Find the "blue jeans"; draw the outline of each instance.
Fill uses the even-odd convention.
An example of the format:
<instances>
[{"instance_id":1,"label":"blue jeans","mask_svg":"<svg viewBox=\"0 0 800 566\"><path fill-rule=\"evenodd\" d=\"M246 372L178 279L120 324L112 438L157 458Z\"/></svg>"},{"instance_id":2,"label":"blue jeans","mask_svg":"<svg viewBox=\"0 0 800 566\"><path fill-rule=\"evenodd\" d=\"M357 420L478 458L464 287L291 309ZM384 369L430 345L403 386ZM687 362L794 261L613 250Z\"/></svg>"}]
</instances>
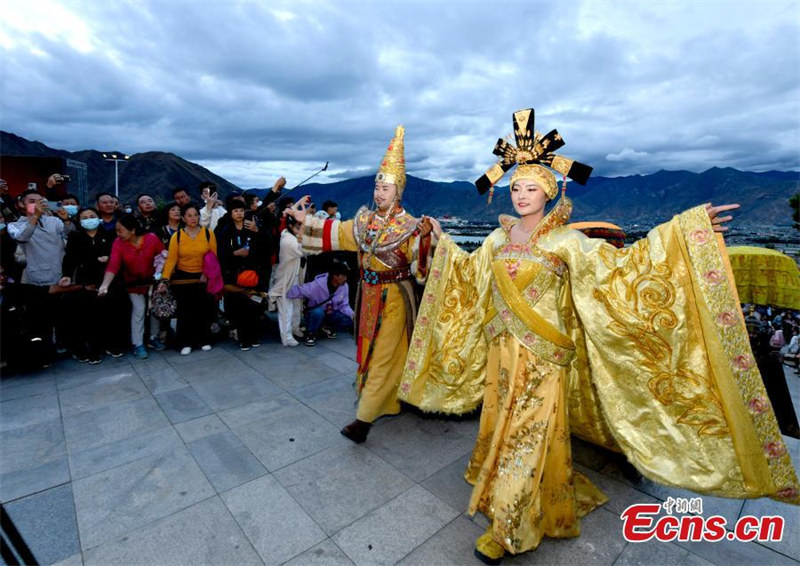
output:
<instances>
[{"instance_id":1,"label":"blue jeans","mask_svg":"<svg viewBox=\"0 0 800 566\"><path fill-rule=\"evenodd\" d=\"M336 331L350 330L353 326L353 322L350 317L339 311L335 311L329 314L325 313L325 305L308 310L307 315L307 331L314 336L323 324Z\"/></svg>"}]
</instances>

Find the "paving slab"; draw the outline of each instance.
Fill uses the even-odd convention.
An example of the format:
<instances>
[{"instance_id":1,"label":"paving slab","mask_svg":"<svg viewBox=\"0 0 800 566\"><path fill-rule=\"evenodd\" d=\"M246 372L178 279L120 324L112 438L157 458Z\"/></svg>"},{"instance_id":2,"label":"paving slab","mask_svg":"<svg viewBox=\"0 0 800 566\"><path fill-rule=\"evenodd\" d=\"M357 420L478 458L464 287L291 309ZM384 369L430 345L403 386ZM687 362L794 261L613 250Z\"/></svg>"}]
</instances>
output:
<instances>
[{"instance_id":1,"label":"paving slab","mask_svg":"<svg viewBox=\"0 0 800 566\"><path fill-rule=\"evenodd\" d=\"M357 398L354 387L354 377L350 375L340 375L308 386L293 390L292 395L303 403L311 408L335 426L342 427L354 419L357 408Z\"/></svg>"},{"instance_id":2,"label":"paving slab","mask_svg":"<svg viewBox=\"0 0 800 566\"><path fill-rule=\"evenodd\" d=\"M86 565L184 565L262 565L263 563L225 506L218 497L213 497L120 537L86 551Z\"/></svg>"},{"instance_id":3,"label":"paving slab","mask_svg":"<svg viewBox=\"0 0 800 566\"><path fill-rule=\"evenodd\" d=\"M772 516L781 516L785 522L782 541L772 541L760 542L760 544L790 557L800 562L800 507L779 502L766 498L745 501L742 511L742 516L748 515L757 517Z\"/></svg>"},{"instance_id":4,"label":"paving slab","mask_svg":"<svg viewBox=\"0 0 800 566\"><path fill-rule=\"evenodd\" d=\"M105 380L118 376L132 376L136 374L132 366L123 359L116 359L106 356L103 363L97 365L79 364L70 360L57 363L53 369L58 390L64 390L89 384L99 380ZM61 366L73 363L76 367L70 369Z\"/></svg>"},{"instance_id":5,"label":"paving slab","mask_svg":"<svg viewBox=\"0 0 800 566\"><path fill-rule=\"evenodd\" d=\"M54 389L37 395L27 396L11 400L6 400L0 403L0 432L3 432L36 424L55 419L59 419L61 414L58 395Z\"/></svg>"},{"instance_id":6,"label":"paving slab","mask_svg":"<svg viewBox=\"0 0 800 566\"><path fill-rule=\"evenodd\" d=\"M163 358L159 358L155 361L148 360L146 363L134 365L134 370L146 386L150 392L154 395L188 386L188 381L181 377L179 373Z\"/></svg>"},{"instance_id":7,"label":"paving slab","mask_svg":"<svg viewBox=\"0 0 800 566\"><path fill-rule=\"evenodd\" d=\"M678 564L682 565L689 564L697 566L710 565L709 562L670 542L648 541L640 543L628 543L614 564L616 566L646 566L668 564Z\"/></svg>"},{"instance_id":8,"label":"paving slab","mask_svg":"<svg viewBox=\"0 0 800 566\"><path fill-rule=\"evenodd\" d=\"M154 395L160 406L170 421L175 424L211 414L213 412L201 397L196 393L192 387L187 386L179 389L175 389Z\"/></svg>"},{"instance_id":9,"label":"paving slab","mask_svg":"<svg viewBox=\"0 0 800 566\"><path fill-rule=\"evenodd\" d=\"M326 537L324 532L279 483L272 476L267 475L235 488L220 496L262 559L267 564L277 564L285 562L322 542Z\"/></svg>"},{"instance_id":10,"label":"paving slab","mask_svg":"<svg viewBox=\"0 0 800 566\"><path fill-rule=\"evenodd\" d=\"M398 563L401 566L426 566L440 564L477 565L483 564L474 555L474 542L485 530L464 516L459 516L422 544L415 549Z\"/></svg>"},{"instance_id":11,"label":"paving slab","mask_svg":"<svg viewBox=\"0 0 800 566\"><path fill-rule=\"evenodd\" d=\"M105 377L94 380L89 383L61 390L59 394L62 414L66 416L76 415L83 412L96 410L108 406L129 401L133 401L150 397L149 391L136 373L116 373Z\"/></svg>"},{"instance_id":12,"label":"paving slab","mask_svg":"<svg viewBox=\"0 0 800 566\"><path fill-rule=\"evenodd\" d=\"M60 418L0 432L0 501L6 502L69 482L70 478L63 429Z\"/></svg>"},{"instance_id":13,"label":"paving slab","mask_svg":"<svg viewBox=\"0 0 800 566\"><path fill-rule=\"evenodd\" d=\"M476 436L469 433L470 425L462 422L431 419L407 413L387 420L385 425L375 428L370 434L365 446L396 468L416 481L422 481L472 451Z\"/></svg>"},{"instance_id":14,"label":"paving slab","mask_svg":"<svg viewBox=\"0 0 800 566\"><path fill-rule=\"evenodd\" d=\"M243 365L230 370L221 366L214 377L196 378L185 376L199 396L216 412L221 412L227 409L241 406L256 401L276 397L284 392L268 379L251 368ZM219 379L219 375L224 375L226 379Z\"/></svg>"},{"instance_id":15,"label":"paving slab","mask_svg":"<svg viewBox=\"0 0 800 566\"><path fill-rule=\"evenodd\" d=\"M203 437L230 430L215 413L207 416L176 424L174 427L185 443L190 443Z\"/></svg>"},{"instance_id":16,"label":"paving slab","mask_svg":"<svg viewBox=\"0 0 800 566\"><path fill-rule=\"evenodd\" d=\"M356 565L376 564L395 564L435 534L460 514L421 486L415 486L331 537Z\"/></svg>"},{"instance_id":17,"label":"paving slab","mask_svg":"<svg viewBox=\"0 0 800 566\"><path fill-rule=\"evenodd\" d=\"M159 429L170 424L153 397L149 396L136 400L108 405L95 410L87 411L73 415L65 415L63 420L68 449L72 452L79 452L141 434Z\"/></svg>"},{"instance_id":18,"label":"paving slab","mask_svg":"<svg viewBox=\"0 0 800 566\"><path fill-rule=\"evenodd\" d=\"M361 446L348 443L333 447L275 472L274 476L291 495L328 534L332 534L379 507L413 486L413 481Z\"/></svg>"},{"instance_id":19,"label":"paving slab","mask_svg":"<svg viewBox=\"0 0 800 566\"><path fill-rule=\"evenodd\" d=\"M353 562L346 555L337 545L328 539L297 556L285 564L285 566L354 566Z\"/></svg>"},{"instance_id":20,"label":"paving slab","mask_svg":"<svg viewBox=\"0 0 800 566\"><path fill-rule=\"evenodd\" d=\"M288 392L325 380L342 373L341 371L331 368L316 361L305 357L295 357L295 359L283 359L279 362L271 361L266 361L259 371L272 382Z\"/></svg>"},{"instance_id":21,"label":"paving slab","mask_svg":"<svg viewBox=\"0 0 800 566\"><path fill-rule=\"evenodd\" d=\"M215 495L214 490L185 447L173 452L145 458L72 482L82 547L86 550L190 506Z\"/></svg>"},{"instance_id":22,"label":"paving slab","mask_svg":"<svg viewBox=\"0 0 800 566\"><path fill-rule=\"evenodd\" d=\"M80 552L80 547L71 485L63 485L14 501L4 507L24 541L25 540L38 563L49 564L65 559Z\"/></svg>"},{"instance_id":23,"label":"paving slab","mask_svg":"<svg viewBox=\"0 0 800 566\"><path fill-rule=\"evenodd\" d=\"M464 478L465 473L470 459L470 454L466 454L451 464L443 468L420 483L426 489L447 503L452 507L462 513L466 513L472 492L472 487Z\"/></svg>"},{"instance_id":24,"label":"paving slab","mask_svg":"<svg viewBox=\"0 0 800 566\"><path fill-rule=\"evenodd\" d=\"M156 456L175 450L183 446L183 442L172 426L166 426L159 429L134 436L115 442L105 444L79 452L69 452L69 458L71 475L73 480L93 475L142 458Z\"/></svg>"},{"instance_id":25,"label":"paving slab","mask_svg":"<svg viewBox=\"0 0 800 566\"><path fill-rule=\"evenodd\" d=\"M545 537L536 551L524 553L508 560L509 564L586 564L609 565L613 564L624 548L626 543L621 536L621 521L618 515L600 506L581 520L581 534L579 538L563 539L554 539Z\"/></svg>"},{"instance_id":26,"label":"paving slab","mask_svg":"<svg viewBox=\"0 0 800 566\"><path fill-rule=\"evenodd\" d=\"M44 374L40 376L28 378L10 380L4 379L0 380L0 402L1 402L48 393L56 392L55 377L51 374Z\"/></svg>"},{"instance_id":27,"label":"paving slab","mask_svg":"<svg viewBox=\"0 0 800 566\"><path fill-rule=\"evenodd\" d=\"M307 407L294 400L289 400L285 404L275 405L265 412L262 419L233 429L242 441L269 471L274 471L332 446L346 444L350 442L340 435L337 428Z\"/></svg>"},{"instance_id":28,"label":"paving slab","mask_svg":"<svg viewBox=\"0 0 800 566\"><path fill-rule=\"evenodd\" d=\"M247 448L232 431L228 430L214 435L206 436L188 444L189 450L217 492L220 493L259 477L268 473L258 460Z\"/></svg>"}]
</instances>

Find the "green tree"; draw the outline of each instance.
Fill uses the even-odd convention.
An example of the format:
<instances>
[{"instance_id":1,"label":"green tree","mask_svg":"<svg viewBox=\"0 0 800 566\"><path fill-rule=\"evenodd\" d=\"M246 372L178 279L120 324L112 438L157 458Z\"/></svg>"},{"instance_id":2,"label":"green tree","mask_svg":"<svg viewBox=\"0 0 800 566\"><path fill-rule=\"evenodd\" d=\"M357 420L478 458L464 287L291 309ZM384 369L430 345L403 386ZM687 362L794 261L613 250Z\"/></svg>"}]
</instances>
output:
<instances>
[{"instance_id":1,"label":"green tree","mask_svg":"<svg viewBox=\"0 0 800 566\"><path fill-rule=\"evenodd\" d=\"M793 226L796 230L800 231L800 192L793 194L793 196L789 198L789 203L792 209L792 218L794 222Z\"/></svg>"}]
</instances>

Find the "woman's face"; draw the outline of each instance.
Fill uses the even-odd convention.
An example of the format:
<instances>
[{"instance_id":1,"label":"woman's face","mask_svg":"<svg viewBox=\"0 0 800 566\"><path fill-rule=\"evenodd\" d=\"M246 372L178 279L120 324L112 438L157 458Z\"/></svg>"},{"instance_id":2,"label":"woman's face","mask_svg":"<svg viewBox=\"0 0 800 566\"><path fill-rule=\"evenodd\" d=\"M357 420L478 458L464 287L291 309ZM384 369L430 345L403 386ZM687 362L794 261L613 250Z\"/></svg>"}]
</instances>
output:
<instances>
[{"instance_id":1,"label":"woman's face","mask_svg":"<svg viewBox=\"0 0 800 566\"><path fill-rule=\"evenodd\" d=\"M511 190L511 199L516 213L522 217L543 212L547 199L547 195L535 181L526 179L521 179L516 182Z\"/></svg>"},{"instance_id":2,"label":"woman's face","mask_svg":"<svg viewBox=\"0 0 800 566\"><path fill-rule=\"evenodd\" d=\"M193 228L199 225L199 212L194 208L188 208L185 212L182 218L184 223L186 227Z\"/></svg>"},{"instance_id":3,"label":"woman's face","mask_svg":"<svg viewBox=\"0 0 800 566\"><path fill-rule=\"evenodd\" d=\"M239 223L244 221L245 210L241 208L235 208L231 210L231 217L234 222Z\"/></svg>"},{"instance_id":4,"label":"woman's face","mask_svg":"<svg viewBox=\"0 0 800 566\"><path fill-rule=\"evenodd\" d=\"M170 221L179 222L181 218L180 207L178 206L172 206L168 212L168 218Z\"/></svg>"},{"instance_id":5,"label":"woman's face","mask_svg":"<svg viewBox=\"0 0 800 566\"><path fill-rule=\"evenodd\" d=\"M116 233L119 238L124 241L130 241L134 238L135 234L135 230L129 230L118 221L116 224Z\"/></svg>"},{"instance_id":6,"label":"woman's face","mask_svg":"<svg viewBox=\"0 0 800 566\"><path fill-rule=\"evenodd\" d=\"M379 210L384 211L389 209L397 197L397 188L395 184L382 182L378 181L375 185L374 194L374 201Z\"/></svg>"},{"instance_id":7,"label":"woman's face","mask_svg":"<svg viewBox=\"0 0 800 566\"><path fill-rule=\"evenodd\" d=\"M87 219L92 218L96 218L98 217L96 213L92 210L85 210L80 213L79 220Z\"/></svg>"}]
</instances>

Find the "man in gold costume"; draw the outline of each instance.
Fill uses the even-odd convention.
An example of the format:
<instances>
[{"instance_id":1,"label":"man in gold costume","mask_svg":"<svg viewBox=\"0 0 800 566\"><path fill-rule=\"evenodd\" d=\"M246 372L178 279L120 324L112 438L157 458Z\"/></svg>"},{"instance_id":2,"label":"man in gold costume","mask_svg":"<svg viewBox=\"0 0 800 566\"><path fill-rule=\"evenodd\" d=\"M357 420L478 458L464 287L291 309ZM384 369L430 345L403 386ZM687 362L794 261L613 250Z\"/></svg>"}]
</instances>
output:
<instances>
[{"instance_id":1,"label":"man in gold costume","mask_svg":"<svg viewBox=\"0 0 800 566\"><path fill-rule=\"evenodd\" d=\"M431 225L427 219L419 220L408 214L402 207L402 198L406 183L404 152L404 129L399 125L377 172L374 193L375 209L361 207L353 220L322 219L305 214L302 200L288 213L303 223L301 244L308 254L339 250L356 251L361 272L355 319L358 369L355 383L359 398L356 420L342 429L341 433L356 443L365 442L372 422L381 416L399 414L400 408L397 393L417 310L414 280L425 282L431 251Z\"/></svg>"},{"instance_id":2,"label":"man in gold costume","mask_svg":"<svg viewBox=\"0 0 800 566\"><path fill-rule=\"evenodd\" d=\"M544 205L558 195L557 179L545 165L584 182L592 169L552 153L564 142L555 130L543 137L533 130L533 110L514 113L516 147L500 139L494 152L502 158L477 184L488 189L516 164L509 187L518 218L502 215L499 226L472 255L460 250L446 234L441 236L434 256L401 383L400 398L425 410L461 414L483 404L478 435L465 478L474 486L468 512L486 514L491 526L476 542L476 556L488 563L499 563L505 552L518 553L537 548L543 536L571 538L580 534L580 517L606 501L606 497L572 467L570 433L624 454L644 476L660 483L714 495L739 498L767 496L797 504L800 500L797 478L755 364L721 234L731 217L720 214L739 205L698 206L653 229L646 238L623 250L565 227L573 205L564 195L546 215ZM434 235L440 236L442 227L432 220Z\"/></svg>"}]
</instances>

